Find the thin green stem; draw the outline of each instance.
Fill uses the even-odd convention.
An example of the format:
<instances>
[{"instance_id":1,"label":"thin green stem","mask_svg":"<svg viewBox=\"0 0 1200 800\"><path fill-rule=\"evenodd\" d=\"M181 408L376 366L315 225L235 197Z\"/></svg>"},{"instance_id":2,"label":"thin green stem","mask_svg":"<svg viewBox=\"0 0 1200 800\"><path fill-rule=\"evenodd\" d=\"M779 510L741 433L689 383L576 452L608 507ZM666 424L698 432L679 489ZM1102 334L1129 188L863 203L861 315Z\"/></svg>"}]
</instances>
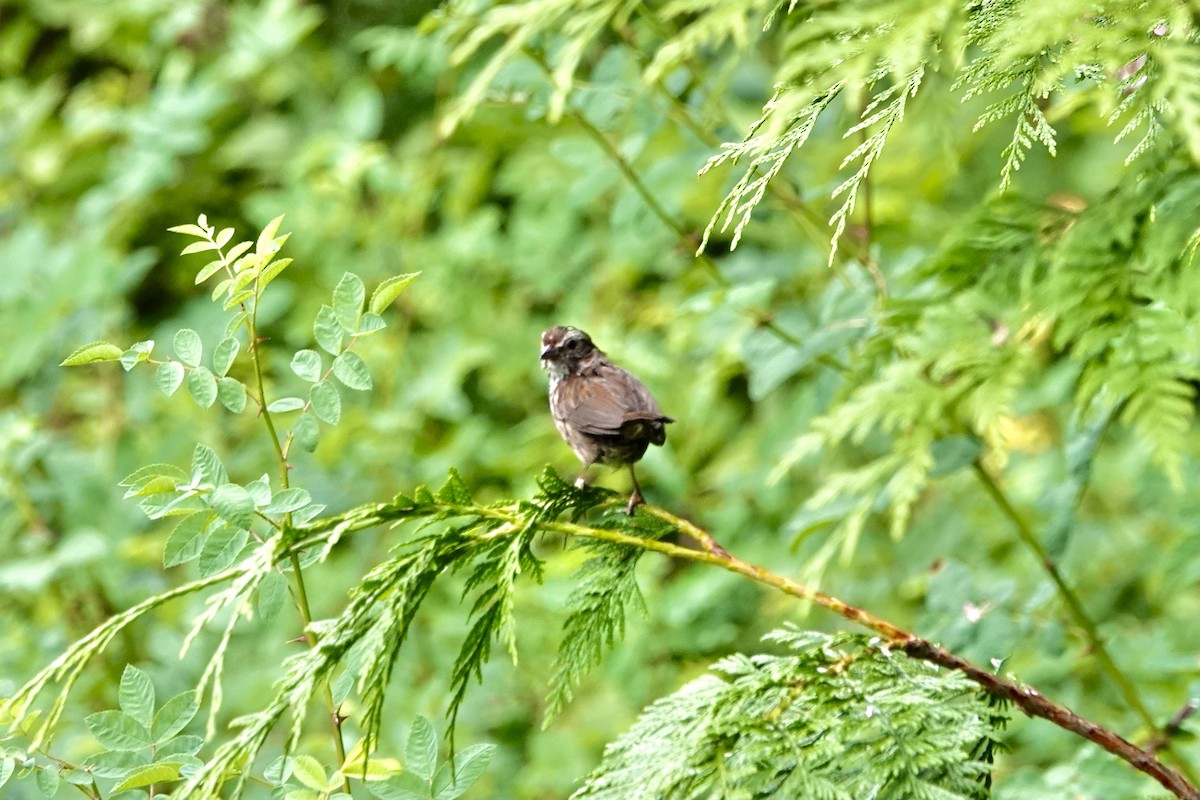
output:
<instances>
[{"instance_id":1,"label":"thin green stem","mask_svg":"<svg viewBox=\"0 0 1200 800\"><path fill-rule=\"evenodd\" d=\"M777 181L767 183L767 190L779 199L799 223L814 245L824 250L827 257L831 248L824 219L809 207L791 188ZM711 147L718 147L723 143L721 139L697 120L691 109L669 90L662 78L657 78L651 85L670 108L674 117L700 141ZM640 9L644 17L664 41L672 39L675 34L665 29L661 21L643 2ZM636 45L629 30L621 28L618 33L629 47L635 52L644 69L648 62L644 52ZM688 57L684 61L684 65L692 74L694 82L707 71ZM731 116L723 109L718 109L727 119Z\"/></svg>"},{"instance_id":2,"label":"thin green stem","mask_svg":"<svg viewBox=\"0 0 1200 800\"><path fill-rule=\"evenodd\" d=\"M977 461L972 468L986 491L1015 529L1019 538L1037 558L1059 593L1076 625L1082 630L1089 648L1093 652L1102 668L1118 688L1127 703L1148 730L1158 732L1160 728L1132 681L1114 661L1097 626L1085 609L1078 595L1067 582L1055 561L1046 550L1029 523L1014 506L997 482ZM1188 775L1189 780L1196 781L1188 765L1177 758L1180 771ZM1169 750L1169 743L1163 742L1160 749Z\"/></svg>"},{"instance_id":3,"label":"thin green stem","mask_svg":"<svg viewBox=\"0 0 1200 800\"><path fill-rule=\"evenodd\" d=\"M246 322L254 375L261 404L261 415L268 432L280 466L280 478L281 488L286 489L290 487L289 468L271 413L268 409L267 396L265 391L264 372L261 356L261 343L258 338L256 319L258 300L246 318Z\"/></svg>"},{"instance_id":4,"label":"thin green stem","mask_svg":"<svg viewBox=\"0 0 1200 800\"><path fill-rule=\"evenodd\" d=\"M257 316L261 291L256 278L253 304L246 317L246 327L250 342L253 370L261 404L261 415L268 431L279 464L281 489L290 488L290 468L285 451L268 408L262 359L262 340L258 337ZM313 619L298 551L293 550L290 556L294 587L294 594L302 622L304 639L310 649L316 649L319 640L311 627ZM342 728L343 719L334 698L328 680L323 685L323 694L333 731L333 741L339 768L346 762L346 751ZM346 776L343 781L343 791L349 794L352 788ZM283 528L290 526L292 516L288 513L284 518Z\"/></svg>"},{"instance_id":5,"label":"thin green stem","mask_svg":"<svg viewBox=\"0 0 1200 800\"><path fill-rule=\"evenodd\" d=\"M57 767L76 772L88 772L85 768L64 758L54 755L47 749L41 748L36 751L55 763ZM83 794L93 800L102 800L103 796L93 778L89 784L70 783ZM47 769L45 766L37 765L34 769Z\"/></svg>"},{"instance_id":6,"label":"thin green stem","mask_svg":"<svg viewBox=\"0 0 1200 800\"><path fill-rule=\"evenodd\" d=\"M1065 580L1056 562L1048 553L1029 523L1013 505L997 482L977 461L972 467L987 492L1013 525L1020 539L1038 559L1056 587L1072 618L1083 632L1089 648L1105 672L1118 688L1126 702L1156 739L1161 729L1132 681L1116 663L1109 652L1097 626L1085 609L1079 597ZM1174 756L1178 769L1194 784L1197 779L1188 762L1179 756L1167 738L1161 738L1157 748Z\"/></svg>"},{"instance_id":7,"label":"thin green stem","mask_svg":"<svg viewBox=\"0 0 1200 800\"><path fill-rule=\"evenodd\" d=\"M828 222L808 205L791 186L778 179L767 183L767 191L779 200L815 246L822 250L828 261L832 248L828 233ZM698 139L711 147L718 147L723 143L720 138L700 124L688 106L669 90L662 78L657 78L651 86L667 103L675 119L687 128ZM851 240L844 249L868 271L878 290L882 288L880 298L886 297L886 282L882 280L882 274L870 255L869 241L865 246ZM664 42L670 40L677 34L665 29L661 21L643 2L639 9ZM638 56L644 69L648 59L633 40L632 33L623 28L616 32ZM691 58L686 57L683 64L692 74L697 82L706 71ZM849 282L840 266L847 259L839 254L835 254L838 275L845 282ZM731 115L720 109L727 119Z\"/></svg>"},{"instance_id":8,"label":"thin green stem","mask_svg":"<svg viewBox=\"0 0 1200 800\"><path fill-rule=\"evenodd\" d=\"M863 204L863 229L864 235L858 259L870 276L876 287L877 299L881 303L886 300L888 293L887 282L872 253L874 227L872 179L873 172L868 171L862 182ZM867 132L864 128L860 133L861 142L865 147L868 137Z\"/></svg>"},{"instance_id":9,"label":"thin green stem","mask_svg":"<svg viewBox=\"0 0 1200 800\"><path fill-rule=\"evenodd\" d=\"M721 272L714 260L706 252L696 252L697 239L682 223L674 218L657 199L628 160L601 130L576 109L568 107L566 112L597 144L651 211L682 243L686 244L716 283L723 287L729 287L729 281ZM755 315L755 324L772 332L778 339L797 348L803 344L801 339L781 327L766 315ZM526 48L526 53L549 75L551 69L540 54ZM818 361L839 368L836 360L819 357Z\"/></svg>"}]
</instances>

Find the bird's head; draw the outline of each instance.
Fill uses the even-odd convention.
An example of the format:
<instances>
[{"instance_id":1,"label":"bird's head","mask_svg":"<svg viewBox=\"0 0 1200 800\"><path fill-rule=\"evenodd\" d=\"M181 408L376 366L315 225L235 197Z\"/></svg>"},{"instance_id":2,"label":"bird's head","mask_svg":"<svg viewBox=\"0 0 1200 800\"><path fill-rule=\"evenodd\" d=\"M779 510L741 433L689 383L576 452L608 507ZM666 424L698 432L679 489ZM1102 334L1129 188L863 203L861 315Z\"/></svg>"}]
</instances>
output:
<instances>
[{"instance_id":1,"label":"bird's head","mask_svg":"<svg viewBox=\"0 0 1200 800\"><path fill-rule=\"evenodd\" d=\"M556 326L542 332L540 358L543 367L552 378L559 378L578 372L583 362L597 352L595 346L586 332L572 327Z\"/></svg>"}]
</instances>

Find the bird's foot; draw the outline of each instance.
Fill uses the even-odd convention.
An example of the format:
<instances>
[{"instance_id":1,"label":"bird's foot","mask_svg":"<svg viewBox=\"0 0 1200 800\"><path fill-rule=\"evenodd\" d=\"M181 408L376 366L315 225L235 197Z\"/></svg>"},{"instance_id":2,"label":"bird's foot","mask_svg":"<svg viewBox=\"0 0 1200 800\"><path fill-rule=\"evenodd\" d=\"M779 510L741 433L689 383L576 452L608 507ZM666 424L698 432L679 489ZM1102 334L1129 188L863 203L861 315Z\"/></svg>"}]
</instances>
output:
<instances>
[{"instance_id":1,"label":"bird's foot","mask_svg":"<svg viewBox=\"0 0 1200 800\"><path fill-rule=\"evenodd\" d=\"M636 507L645 503L645 501L640 491L634 491L630 496L627 506L627 516L633 516Z\"/></svg>"}]
</instances>

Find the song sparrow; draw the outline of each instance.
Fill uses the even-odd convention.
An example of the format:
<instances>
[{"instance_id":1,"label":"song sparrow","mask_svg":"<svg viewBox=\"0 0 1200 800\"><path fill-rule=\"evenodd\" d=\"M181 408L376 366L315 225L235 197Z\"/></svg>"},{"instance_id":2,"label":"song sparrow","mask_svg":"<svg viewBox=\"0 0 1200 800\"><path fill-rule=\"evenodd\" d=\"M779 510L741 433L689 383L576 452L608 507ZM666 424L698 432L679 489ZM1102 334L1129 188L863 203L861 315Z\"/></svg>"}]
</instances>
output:
<instances>
[{"instance_id":1,"label":"song sparrow","mask_svg":"<svg viewBox=\"0 0 1200 800\"><path fill-rule=\"evenodd\" d=\"M583 470L575 484L579 487L585 485L586 472L593 463L628 466L634 488L626 509L631 516L636 506L644 502L633 466L644 454L650 444L662 446L666 438L665 424L675 421L663 414L647 388L629 372L613 364L582 330L557 325L541 335L541 365L550 378L549 403L556 426L564 439L583 463Z\"/></svg>"}]
</instances>

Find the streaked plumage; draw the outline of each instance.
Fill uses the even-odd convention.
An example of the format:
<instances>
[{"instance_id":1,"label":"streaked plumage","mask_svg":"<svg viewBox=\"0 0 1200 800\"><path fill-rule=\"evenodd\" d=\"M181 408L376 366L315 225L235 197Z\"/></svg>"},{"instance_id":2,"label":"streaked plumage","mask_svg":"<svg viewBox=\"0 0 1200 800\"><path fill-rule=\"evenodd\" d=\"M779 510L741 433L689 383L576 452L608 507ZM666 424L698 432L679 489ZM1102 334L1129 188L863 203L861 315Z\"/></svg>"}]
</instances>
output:
<instances>
[{"instance_id":1,"label":"streaked plumage","mask_svg":"<svg viewBox=\"0 0 1200 800\"><path fill-rule=\"evenodd\" d=\"M650 392L634 375L610 362L604 352L596 348L587 333L574 328L558 326L546 330L541 337L541 363L550 378L549 396L552 415L560 433L583 463L585 472L592 463L629 466L634 488L627 508L629 513L643 501L632 465L642 458L650 444L662 446L666 438L665 424L674 421L662 413ZM576 485L584 485L582 473Z\"/></svg>"}]
</instances>

